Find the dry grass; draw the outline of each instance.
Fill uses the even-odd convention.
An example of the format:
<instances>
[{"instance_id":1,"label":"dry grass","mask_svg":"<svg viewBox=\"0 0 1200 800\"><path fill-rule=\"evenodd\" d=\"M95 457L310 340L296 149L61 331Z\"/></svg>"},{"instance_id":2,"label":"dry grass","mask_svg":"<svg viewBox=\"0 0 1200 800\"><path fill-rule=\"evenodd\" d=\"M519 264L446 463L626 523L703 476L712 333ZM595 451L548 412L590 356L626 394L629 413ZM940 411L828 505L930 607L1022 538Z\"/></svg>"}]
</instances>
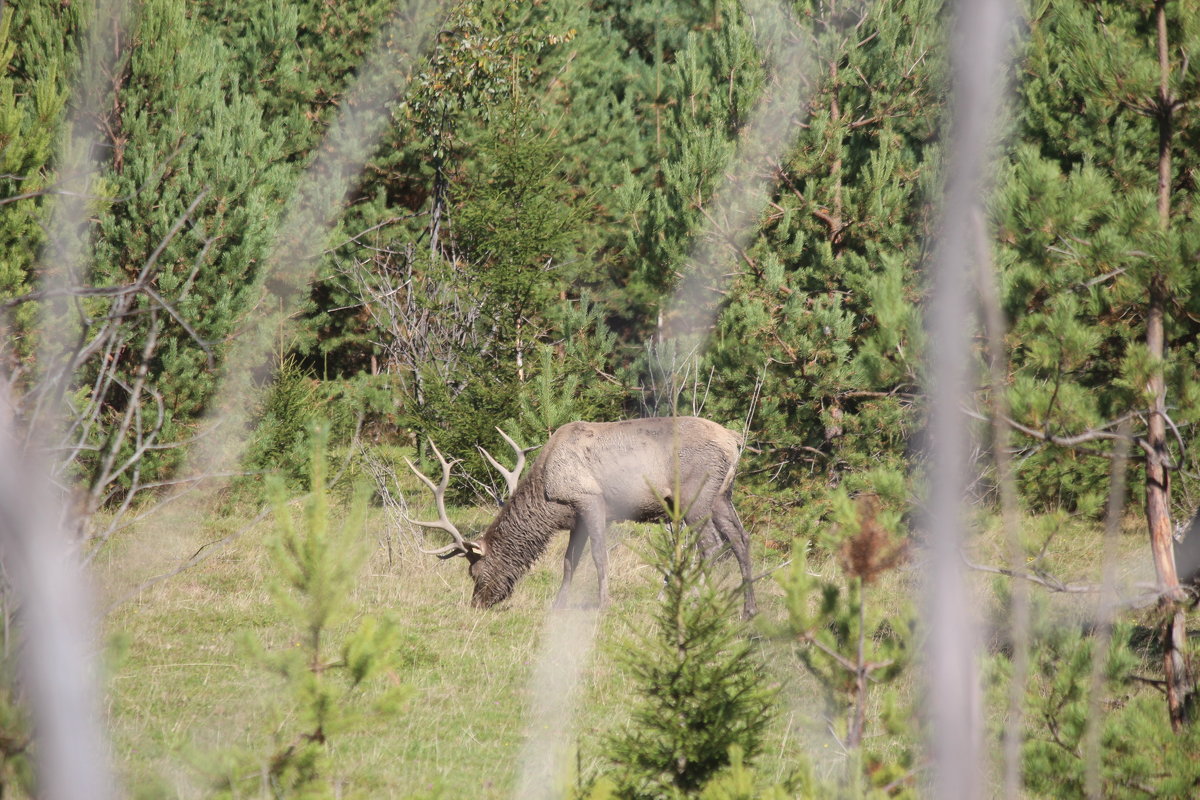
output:
<instances>
[{"instance_id":1,"label":"dry grass","mask_svg":"<svg viewBox=\"0 0 1200 800\"><path fill-rule=\"evenodd\" d=\"M370 734L335 740L338 769L346 785L374 797L434 796L485 798L510 797L531 696L529 681L546 614L561 577L561 560L567 537L560 536L503 607L485 612L470 608L465 564L418 555L404 538L395 539L391 564L384 546L377 547L362 576L355 600L364 613L393 618L402 629L404 680L415 691L403 714L381 721ZM265 544L272 528L269 519L246 532L204 562L150 588L116 608L107 619L108 632L126 643L110 679L109 705L118 764L128 786L138 794L202 798L209 789L209 774L223 752L236 747L268 753L276 731L288 731L289 719L278 717L279 681L249 659L238 641L249 630L271 647L291 647L290 634L268 592L271 568ZM613 658L630 629L643 626L657 588L636 550L644 531L627 525L613 530L610 557L611 607L602 618L594 657L582 674L576 726L585 760L595 761L598 736L623 720L631 690ZM198 547L239 528L239 520L197 521L187 527L192 537L176 536L157 548L146 531L131 532L113 546L96 567L102 595L120 598L136 583L192 555ZM589 603L595 598L594 571L586 558L573 590L576 602ZM381 510L371 517L365 536L383 541L389 522Z\"/></svg>"},{"instance_id":2,"label":"dry grass","mask_svg":"<svg viewBox=\"0 0 1200 800\"><path fill-rule=\"evenodd\" d=\"M367 733L333 740L339 781L346 796L481 798L511 797L519 769L517 762L534 695L529 684L547 611L559 581L566 536L560 536L506 604L492 611L469 608L469 581L463 564L419 555L403 536L394 539L392 562L380 544L364 571L355 599L362 612L394 619L402 631L403 679L414 691L403 713L380 721ZM277 734L294 729L279 711L279 681L248 658L238 640L248 630L274 649L292 646L292 637L268 593L271 569L265 544L272 528L268 518L202 563L148 589L107 617L107 631L126 643L111 672L109 704L117 763L134 796L205 797L220 754L236 747L267 754ZM645 630L658 588L638 552L644 531L634 525L614 529L610 564L611 608L602 616L592 659L582 672L573 731L580 766L585 773L598 767L601 736L625 720L633 690L616 657L636 630ZM761 637L758 648L780 685L779 712L758 766L768 778L783 778L803 756L824 777L836 777L846 761L831 734L823 695L801 669L788 643ZM106 552L96 568L103 594L118 598L137 582L192 555L199 546L242 528L245 517L206 519L198 513L166 538L154 540L149 529L127 533ZM1099 575L1100 526L1068 523L1050 545L1059 576L1088 583ZM900 607L916 593L919 556L910 565L885 572L871 590L872 601ZM1132 584L1150 575L1147 547L1132 525L1121 541L1123 577ZM1093 600L1092 595L1051 594L1047 602L1065 624L1079 624ZM1004 564L997 525L985 525L973 548L976 561ZM759 583L761 618L769 625L785 618L780 591L769 578ZM994 576L975 574L981 619L990 622L995 647ZM594 572L586 558L574 594L579 603L595 598ZM390 523L377 509L363 535L376 542L385 540ZM788 531L751 526L755 542L790 539ZM755 563L760 572L778 563L783 556L757 545ZM811 568L829 577L840 574L834 557L815 560ZM1033 520L1029 536L1045 536L1044 521ZM902 691L910 701L920 689L912 679ZM487 509L471 512L479 522ZM732 587L736 569L726 569Z\"/></svg>"}]
</instances>

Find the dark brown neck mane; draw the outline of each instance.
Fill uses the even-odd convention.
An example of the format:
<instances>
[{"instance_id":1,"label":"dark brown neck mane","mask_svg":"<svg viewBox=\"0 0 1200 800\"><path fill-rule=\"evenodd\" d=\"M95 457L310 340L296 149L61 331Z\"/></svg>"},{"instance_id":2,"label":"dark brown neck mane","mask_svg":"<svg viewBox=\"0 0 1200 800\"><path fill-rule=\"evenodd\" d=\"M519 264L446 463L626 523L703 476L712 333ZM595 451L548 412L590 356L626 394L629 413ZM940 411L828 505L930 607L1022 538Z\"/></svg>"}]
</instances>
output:
<instances>
[{"instance_id":1,"label":"dark brown neck mane","mask_svg":"<svg viewBox=\"0 0 1200 800\"><path fill-rule=\"evenodd\" d=\"M488 582L492 584L492 596L500 598L507 597L516 583L544 552L551 538L557 531L571 528L575 520L575 511L571 506L549 501L545 497L541 458L533 466L491 524L487 528L481 538L485 548L486 574Z\"/></svg>"}]
</instances>

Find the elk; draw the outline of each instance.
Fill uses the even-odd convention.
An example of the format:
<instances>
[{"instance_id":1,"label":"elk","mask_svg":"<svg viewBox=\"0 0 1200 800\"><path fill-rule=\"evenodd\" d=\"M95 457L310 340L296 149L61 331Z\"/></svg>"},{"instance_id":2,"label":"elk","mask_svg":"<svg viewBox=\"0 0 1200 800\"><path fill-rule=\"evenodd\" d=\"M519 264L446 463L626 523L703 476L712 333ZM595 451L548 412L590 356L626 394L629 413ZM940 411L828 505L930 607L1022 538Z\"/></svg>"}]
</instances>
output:
<instances>
[{"instance_id":1,"label":"elk","mask_svg":"<svg viewBox=\"0 0 1200 800\"><path fill-rule=\"evenodd\" d=\"M563 563L563 581L555 600L555 608L563 607L576 567L589 540L598 578L600 606L608 603L606 531L609 521L651 521L664 519L666 508L678 507L689 525L701 527L699 540L706 559L717 555L723 541L729 545L741 570L745 618L756 613L747 535L731 502L732 489L742 437L712 421L694 417L672 417L610 422L571 422L554 431L523 479L519 477L529 448L523 449L501 432L519 456L514 470L506 470L484 450L485 457L506 477L511 493L495 519L475 541L466 541L446 514L444 498L451 466L434 445L433 449L443 469L439 485L407 463L434 494L439 515L438 521L407 520L414 525L443 530L455 540L443 548L422 551L444 559L465 556L474 586L472 604L482 609L508 599L516 583L544 552L552 535L561 529L571 531Z\"/></svg>"}]
</instances>

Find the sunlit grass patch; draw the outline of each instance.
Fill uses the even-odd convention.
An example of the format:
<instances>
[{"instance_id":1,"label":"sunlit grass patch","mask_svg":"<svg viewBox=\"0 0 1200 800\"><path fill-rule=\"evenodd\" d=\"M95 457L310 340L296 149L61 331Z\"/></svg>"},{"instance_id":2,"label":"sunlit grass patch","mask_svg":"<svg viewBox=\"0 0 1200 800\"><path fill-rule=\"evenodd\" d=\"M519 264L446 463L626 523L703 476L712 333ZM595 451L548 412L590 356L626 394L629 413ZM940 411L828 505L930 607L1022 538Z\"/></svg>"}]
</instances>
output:
<instances>
[{"instance_id":1,"label":"sunlit grass patch","mask_svg":"<svg viewBox=\"0 0 1200 800\"><path fill-rule=\"evenodd\" d=\"M470 607L471 584L462 559L442 561L408 547L381 508L371 509L363 534L373 549L352 594L360 613L389 618L397 625L397 679L412 687L411 697L399 712L371 730L348 735L333 746L334 780L348 792L374 797L512 797L530 706L537 701L530 685L548 612L560 582L566 535L558 535L506 603L485 612ZM117 762L127 786L150 795L204 798L210 786L207 771L215 752L267 742L283 721L269 712L282 687L276 677L254 666L237 642L251 630L271 649L295 645L266 586L271 570L265 545L272 521L267 518L199 565L155 585L114 610L106 619L108 634L122 638L125 652L112 669L107 700ZM632 632L645 630L662 587L642 557L648 526L620 524L610 530L609 572L612 601L601 617L591 658L581 671L571 737L579 773L594 772L601 764L600 741L628 719L631 687L617 660ZM831 733L834 708L797 658L795 641L764 634L785 618L780 588L770 574L757 583L761 613L750 629L778 692L775 715L756 766L761 775L778 782L805 760L819 780L836 781L846 771L849 756ZM1064 580L1093 581L1098 577L1101 530L1096 523L1072 522L1055 536L1045 559ZM920 551L910 563L882 574L869 593L885 615L920 597ZM993 631L1007 622L995 575L970 572L980 619L989 623L986 657L1004 657ZM1035 587L1040 607L1049 608L1048 623L1079 626L1095 602L1093 594L1049 593ZM770 526L751 526L755 574L768 573L791 557L790 551L763 548L762 539L790 540L787 519L775 518ZM194 541L189 550L182 536L171 546L186 558L201 545L242 528L257 508L231 519L195 517L187 531ZM1133 585L1150 573L1143 534L1131 523L1120 540L1122 578ZM147 551L149 544L118 539L101 559L99 573L128 584L125 574L141 568L124 562ZM999 524L987 519L970 545L972 560L1006 566ZM596 602L595 572L586 553L572 589L572 605L585 606ZM895 687L900 706L916 709L924 691L919 670L909 669ZM808 568L827 581L842 576L837 559L819 549L812 551ZM728 559L715 570L732 592L739 585L735 561ZM1025 519L1026 537L1036 542L1052 521ZM482 526L495 512L491 507L460 509ZM397 537L391 561L381 541L386 531ZM987 710L993 720L1004 708L995 704Z\"/></svg>"}]
</instances>

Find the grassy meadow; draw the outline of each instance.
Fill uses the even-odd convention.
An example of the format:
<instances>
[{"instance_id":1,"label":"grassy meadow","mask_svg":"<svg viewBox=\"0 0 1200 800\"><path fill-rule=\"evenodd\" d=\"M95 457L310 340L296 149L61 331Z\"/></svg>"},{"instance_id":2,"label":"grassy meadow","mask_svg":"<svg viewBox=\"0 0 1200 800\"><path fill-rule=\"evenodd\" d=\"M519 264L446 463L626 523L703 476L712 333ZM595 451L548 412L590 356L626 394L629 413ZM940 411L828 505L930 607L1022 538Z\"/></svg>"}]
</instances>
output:
<instances>
[{"instance_id":1,"label":"grassy meadow","mask_svg":"<svg viewBox=\"0 0 1200 800\"><path fill-rule=\"evenodd\" d=\"M111 646L108 704L116 763L131 797L211 797L213 781L232 752L253 752L265 759L297 724L281 701L280 679L252 658L243 640L252 633L272 651L298 646L298 632L287 624L269 588L274 578L268 543L275 526L270 513L254 524L255 508L214 515L195 505L174 510L170 529L151 520L113 540L97 562L98 594L112 606L104 622ZM395 525L382 507L372 507L362 536L372 549L352 599L360 613L392 618L400 629L400 669L386 678L411 689L400 713L374 718L364 731L330 738L338 797L512 798L531 704L540 702L531 681L546 617L559 582L566 536L560 534L506 604L483 612L469 607L470 583L462 560L441 561L416 551L410 533ZM637 630L646 630L659 587L641 555L645 526L617 525L610 536L611 607L601 614L593 656L583 672L572 729L575 771L587 777L601 767L602 735L625 722L634 690L618 661ZM805 759L820 778L836 781L847 758L834 736L826 696L796 658L796 643L768 633L786 618L781 588L769 576L758 583L760 616L748 629L779 688L778 709L757 767L764 778L779 781ZM1099 575L1100 526L1030 520L1031 537L1057 530L1047 551L1060 578L1090 583ZM783 565L787 550L762 544L789 541L794 531L779 517L768 522L747 518L757 573ZM916 596L919 556L882 577L871 589L871 602L899 607ZM1152 572L1144 540L1132 518L1121 538L1119 565L1125 581L1151 580ZM997 622L995 576L972 572L989 652L1004 646L1003 622ZM1077 626L1088 617L1092 595L1035 590L1052 620ZM999 526L985 521L973 549L979 562L1003 565ZM594 568L586 555L576 578L575 600L582 604L595 597ZM833 580L841 575L835 558L814 551L809 569ZM207 558L177 574L136 591L148 579L176 568L198 553ZM920 669L909 668L901 679L901 697L915 699ZM470 520L463 532L483 524L490 512L481 507L451 513ZM992 727L999 725L1003 692L990 693ZM877 708L868 708L867 736L881 736ZM735 588L737 568L730 559L718 572Z\"/></svg>"}]
</instances>

